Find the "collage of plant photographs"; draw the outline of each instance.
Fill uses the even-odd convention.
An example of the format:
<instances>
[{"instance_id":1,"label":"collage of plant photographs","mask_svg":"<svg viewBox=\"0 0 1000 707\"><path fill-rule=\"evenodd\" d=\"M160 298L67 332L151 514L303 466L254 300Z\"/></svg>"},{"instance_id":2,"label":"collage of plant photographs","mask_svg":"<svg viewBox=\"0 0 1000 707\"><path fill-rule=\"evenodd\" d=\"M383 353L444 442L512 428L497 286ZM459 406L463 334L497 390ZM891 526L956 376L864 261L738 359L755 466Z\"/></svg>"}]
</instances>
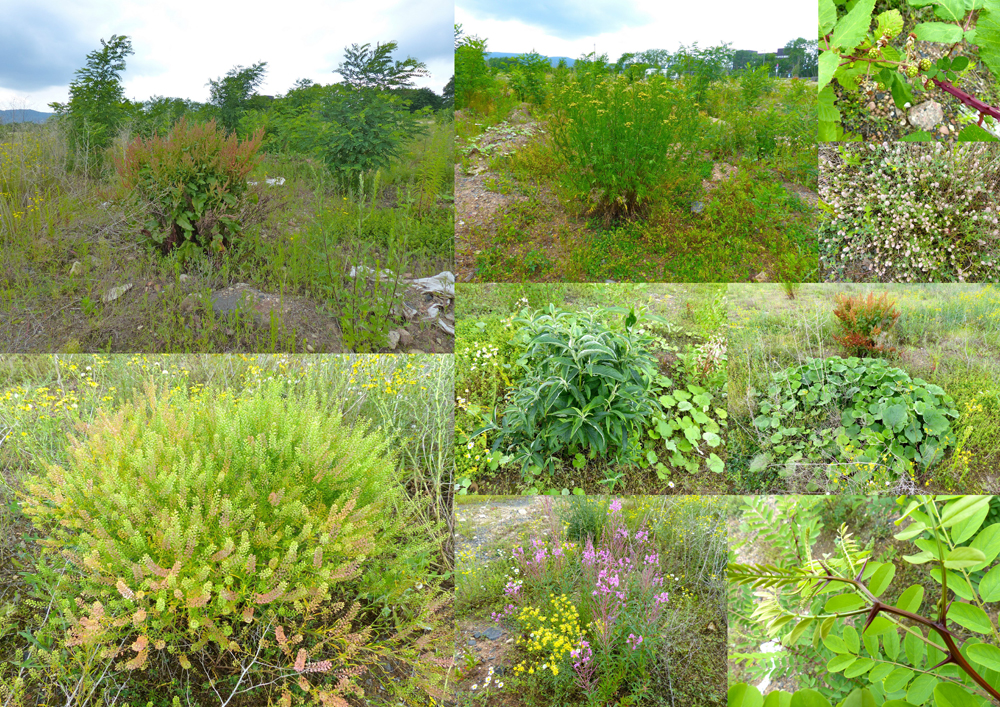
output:
<instances>
[{"instance_id":1,"label":"collage of plant photographs","mask_svg":"<svg viewBox=\"0 0 1000 707\"><path fill-rule=\"evenodd\" d=\"M584 3L480 0L287 0L278 8L239 7L223 0L177 0L167 8L124 0L0 0L0 396L0 707L1000 707L1000 0L588 0Z\"/></svg>"}]
</instances>

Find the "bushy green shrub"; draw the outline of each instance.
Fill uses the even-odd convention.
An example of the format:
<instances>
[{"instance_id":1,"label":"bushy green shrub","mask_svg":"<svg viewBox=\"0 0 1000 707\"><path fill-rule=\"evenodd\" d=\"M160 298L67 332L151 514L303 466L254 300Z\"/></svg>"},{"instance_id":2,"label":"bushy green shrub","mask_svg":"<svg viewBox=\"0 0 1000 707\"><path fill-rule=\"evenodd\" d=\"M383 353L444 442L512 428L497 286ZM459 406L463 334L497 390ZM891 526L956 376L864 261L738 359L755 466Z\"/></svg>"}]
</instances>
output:
<instances>
[{"instance_id":1,"label":"bushy green shrub","mask_svg":"<svg viewBox=\"0 0 1000 707\"><path fill-rule=\"evenodd\" d=\"M247 177L257 162L257 151L263 136L263 130L258 130L250 140L241 143L235 136L226 137L216 126L214 120L204 124L192 124L183 116L165 137L136 138L116 164L125 189L133 190L153 203L154 215L146 222L146 232L165 252L178 247L185 253L209 248L217 252L223 251L242 227L238 219L241 196L247 191Z\"/></svg>"},{"instance_id":2,"label":"bushy green shrub","mask_svg":"<svg viewBox=\"0 0 1000 707\"><path fill-rule=\"evenodd\" d=\"M828 359L809 359L804 364L776 373L753 423L760 433L767 450L751 465L764 466L773 458L783 463L790 474L796 464L835 459L848 460L847 464L831 464L828 471L840 477L869 476L880 468L890 468L898 477L911 478L916 465L927 468L941 460L945 451L955 440L950 420L958 417L952 398L940 387L918 378L912 379L905 371L890 366L883 360L833 357Z\"/></svg>"},{"instance_id":3,"label":"bushy green shrub","mask_svg":"<svg viewBox=\"0 0 1000 707\"><path fill-rule=\"evenodd\" d=\"M520 327L526 350L517 363L524 373L504 410L493 449L508 452L527 469L537 471L554 466L554 457L567 451L588 454L591 458L609 456L619 461L632 462L641 444L642 432L656 408L651 392L657 363L647 349L650 341L647 335L638 333L636 314L628 313L623 330L615 331L600 323L600 312L573 313L561 311L551 304L548 309L528 314L515 320Z\"/></svg>"},{"instance_id":4,"label":"bushy green shrub","mask_svg":"<svg viewBox=\"0 0 1000 707\"><path fill-rule=\"evenodd\" d=\"M255 393L211 398L147 388L145 395L84 427L82 440L73 439L65 464L45 464L45 473L27 483L23 509L40 533L45 558L67 560L73 569L52 582L54 608L70 618L65 647L71 652L87 645L119 659L117 669L139 670L170 663L189 670L193 662L210 656L220 674L239 667L246 656L260 655L274 635L287 661L275 650L263 652L271 668L256 664L255 676L268 669L299 679L307 671L345 677L334 694L363 694L351 679L367 661L370 629L355 630L353 621L360 607L345 588L398 541L408 520L398 507L401 492L395 461L384 435L346 426L312 396L295 397L280 385L264 383ZM312 639L293 651L284 641L283 626ZM325 617L322 632L309 623Z\"/></svg>"},{"instance_id":5,"label":"bushy green shrub","mask_svg":"<svg viewBox=\"0 0 1000 707\"><path fill-rule=\"evenodd\" d=\"M607 78L588 89L578 83L568 85L553 96L554 116L550 124L553 143L565 167L560 176L567 189L586 206L587 212L604 217L608 221L642 216L657 190L669 186L679 189L700 184L700 119L697 107L684 93L683 88L673 85L660 75L632 84L623 76Z\"/></svg>"}]
</instances>

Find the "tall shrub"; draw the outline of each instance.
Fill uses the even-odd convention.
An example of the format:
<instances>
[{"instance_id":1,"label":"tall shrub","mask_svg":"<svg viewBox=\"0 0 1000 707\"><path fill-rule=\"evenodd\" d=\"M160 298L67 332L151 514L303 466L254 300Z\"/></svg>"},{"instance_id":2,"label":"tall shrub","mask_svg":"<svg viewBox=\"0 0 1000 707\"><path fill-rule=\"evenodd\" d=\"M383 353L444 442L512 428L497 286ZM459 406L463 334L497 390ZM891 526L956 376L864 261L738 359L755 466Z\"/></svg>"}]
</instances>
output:
<instances>
[{"instance_id":1,"label":"tall shrub","mask_svg":"<svg viewBox=\"0 0 1000 707\"><path fill-rule=\"evenodd\" d=\"M217 252L224 250L241 228L238 218L240 199L248 189L246 179L258 160L257 154L263 135L261 128L248 141L240 142L234 135L226 136L216 127L214 120L204 124L189 123L183 116L165 137L137 138L128 146L123 157L117 160L116 166L125 188L136 192L152 202L154 211L146 226L146 232L165 252L177 247L186 250L210 249Z\"/></svg>"},{"instance_id":2,"label":"tall shrub","mask_svg":"<svg viewBox=\"0 0 1000 707\"><path fill-rule=\"evenodd\" d=\"M895 302L889 299L888 292L877 297L871 292L865 297L839 293L836 297L836 307L833 313L839 321L843 333L833 338L846 348L849 355L858 357L894 353L896 348L886 345L885 337L901 315L895 308Z\"/></svg>"}]
</instances>

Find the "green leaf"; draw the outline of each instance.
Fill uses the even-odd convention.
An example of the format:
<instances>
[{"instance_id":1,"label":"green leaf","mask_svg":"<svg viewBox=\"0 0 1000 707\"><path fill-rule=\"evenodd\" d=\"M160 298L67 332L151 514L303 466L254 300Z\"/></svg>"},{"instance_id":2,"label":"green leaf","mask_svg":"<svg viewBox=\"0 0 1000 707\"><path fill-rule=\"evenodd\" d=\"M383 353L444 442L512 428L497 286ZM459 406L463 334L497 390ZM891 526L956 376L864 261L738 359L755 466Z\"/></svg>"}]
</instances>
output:
<instances>
[{"instance_id":1,"label":"green leaf","mask_svg":"<svg viewBox=\"0 0 1000 707\"><path fill-rule=\"evenodd\" d=\"M975 605L962 602L954 602L948 612L948 619L953 621L964 627L977 633L986 635L991 633L993 628L990 619L983 609Z\"/></svg>"},{"instance_id":2,"label":"green leaf","mask_svg":"<svg viewBox=\"0 0 1000 707\"><path fill-rule=\"evenodd\" d=\"M888 406L883 414L883 421L886 426L893 428L897 432L901 431L908 418L906 405L900 404Z\"/></svg>"},{"instance_id":3,"label":"green leaf","mask_svg":"<svg viewBox=\"0 0 1000 707\"><path fill-rule=\"evenodd\" d=\"M944 561L944 566L949 569L959 569L974 566L986 558L982 551L969 547L958 547L953 550L949 551Z\"/></svg>"},{"instance_id":4,"label":"green leaf","mask_svg":"<svg viewBox=\"0 0 1000 707\"><path fill-rule=\"evenodd\" d=\"M951 44L962 41L963 37L963 29L958 25L940 22L926 22L917 24L914 29L914 33L918 40Z\"/></svg>"},{"instance_id":5,"label":"green leaf","mask_svg":"<svg viewBox=\"0 0 1000 707\"><path fill-rule=\"evenodd\" d=\"M721 444L721 438L718 434L710 432L706 432L701 436L709 446L714 448Z\"/></svg>"},{"instance_id":6,"label":"green leaf","mask_svg":"<svg viewBox=\"0 0 1000 707\"><path fill-rule=\"evenodd\" d=\"M1000 76L1000 0L987 0L984 9L980 10L979 18L977 22L976 33L976 39L979 49L979 57L988 67L994 76Z\"/></svg>"},{"instance_id":7,"label":"green leaf","mask_svg":"<svg viewBox=\"0 0 1000 707\"><path fill-rule=\"evenodd\" d=\"M764 699L764 703L763 707L790 707L790 705L792 694L788 692L780 690L774 690L766 695Z\"/></svg>"},{"instance_id":8,"label":"green leaf","mask_svg":"<svg viewBox=\"0 0 1000 707\"><path fill-rule=\"evenodd\" d=\"M710 470L714 473L723 473L725 469L725 465L722 459L716 453L711 453L707 463Z\"/></svg>"},{"instance_id":9,"label":"green leaf","mask_svg":"<svg viewBox=\"0 0 1000 707\"><path fill-rule=\"evenodd\" d=\"M837 15L836 7L833 0L819 0L819 35L823 36L829 33L832 28L836 25Z\"/></svg>"},{"instance_id":10,"label":"green leaf","mask_svg":"<svg viewBox=\"0 0 1000 707\"><path fill-rule=\"evenodd\" d=\"M929 699L935 686L939 683L939 678L933 675L928 674L924 674L917 677L911 684L906 694L906 701L914 705L921 705Z\"/></svg>"},{"instance_id":11,"label":"green leaf","mask_svg":"<svg viewBox=\"0 0 1000 707\"><path fill-rule=\"evenodd\" d=\"M897 608L914 613L918 612L922 602L924 594L924 589L922 585L915 584L906 589L900 596L896 604Z\"/></svg>"},{"instance_id":12,"label":"green leaf","mask_svg":"<svg viewBox=\"0 0 1000 707\"><path fill-rule=\"evenodd\" d=\"M941 682L935 686L933 692L935 705L938 707L979 707L980 702L976 699L967 691L957 684L950 682Z\"/></svg>"},{"instance_id":13,"label":"green leaf","mask_svg":"<svg viewBox=\"0 0 1000 707\"><path fill-rule=\"evenodd\" d=\"M904 555L902 559L912 564L922 564L937 559L936 555L928 550L914 555Z\"/></svg>"},{"instance_id":14,"label":"green leaf","mask_svg":"<svg viewBox=\"0 0 1000 707\"><path fill-rule=\"evenodd\" d=\"M840 613L850 611L859 608L864 604L864 600L856 594L851 593L847 594L842 594L831 597L826 603L824 609L825 613Z\"/></svg>"},{"instance_id":15,"label":"green leaf","mask_svg":"<svg viewBox=\"0 0 1000 707\"><path fill-rule=\"evenodd\" d=\"M971 568L974 571L982 570L994 561L1000 552L1000 523L996 523L983 528L969 546L984 552L985 561L978 566Z\"/></svg>"},{"instance_id":16,"label":"green leaf","mask_svg":"<svg viewBox=\"0 0 1000 707\"><path fill-rule=\"evenodd\" d=\"M871 24L875 0L859 0L852 10L839 20L832 34L831 47L850 50L856 47L865 37Z\"/></svg>"},{"instance_id":17,"label":"green leaf","mask_svg":"<svg viewBox=\"0 0 1000 707\"><path fill-rule=\"evenodd\" d=\"M825 646L831 651L838 654L845 654L849 653L849 648L842 638L833 634L830 634L822 639Z\"/></svg>"},{"instance_id":18,"label":"green leaf","mask_svg":"<svg viewBox=\"0 0 1000 707\"><path fill-rule=\"evenodd\" d=\"M848 678L854 678L866 673L875 665L875 661L869 658L861 657L844 671L844 676Z\"/></svg>"},{"instance_id":19,"label":"green leaf","mask_svg":"<svg viewBox=\"0 0 1000 707\"><path fill-rule=\"evenodd\" d=\"M762 695L758 689L754 686L743 683L738 683L729 688L727 695L727 707L762 707L764 701Z\"/></svg>"},{"instance_id":20,"label":"green leaf","mask_svg":"<svg viewBox=\"0 0 1000 707\"><path fill-rule=\"evenodd\" d=\"M989 503L985 503L976 513L953 526L951 532L951 540L954 545L961 545L978 532L989 512L990 508Z\"/></svg>"},{"instance_id":21,"label":"green leaf","mask_svg":"<svg viewBox=\"0 0 1000 707\"><path fill-rule=\"evenodd\" d=\"M950 427L950 423L946 417L935 408L929 408L923 415L924 425L930 429L932 434L939 436L947 432Z\"/></svg>"},{"instance_id":22,"label":"green leaf","mask_svg":"<svg viewBox=\"0 0 1000 707\"><path fill-rule=\"evenodd\" d=\"M840 672L845 670L858 660L858 656L847 653L841 653L830 659L827 664L827 670L833 673Z\"/></svg>"},{"instance_id":23,"label":"green leaf","mask_svg":"<svg viewBox=\"0 0 1000 707\"><path fill-rule=\"evenodd\" d=\"M922 664L925 652L925 645L912 631L907 631L903 641L904 650L909 664L918 669ZM918 628L913 629L922 635L924 633Z\"/></svg>"},{"instance_id":24,"label":"green leaf","mask_svg":"<svg viewBox=\"0 0 1000 707\"><path fill-rule=\"evenodd\" d=\"M832 50L822 51L819 57L819 80L818 89L820 91L830 83L838 67L840 60L839 54Z\"/></svg>"},{"instance_id":25,"label":"green leaf","mask_svg":"<svg viewBox=\"0 0 1000 707\"><path fill-rule=\"evenodd\" d=\"M802 689L795 692L792 696L789 707L831 707L830 702L822 694L815 690L811 689Z\"/></svg>"},{"instance_id":26,"label":"green leaf","mask_svg":"<svg viewBox=\"0 0 1000 707\"><path fill-rule=\"evenodd\" d=\"M895 573L895 566L891 563L885 563L876 570L869 581L868 589L876 597L881 595L890 585Z\"/></svg>"},{"instance_id":27,"label":"green leaf","mask_svg":"<svg viewBox=\"0 0 1000 707\"><path fill-rule=\"evenodd\" d=\"M870 691L866 688L856 688L843 700L842 707L878 707L876 702Z\"/></svg>"},{"instance_id":28,"label":"green leaf","mask_svg":"<svg viewBox=\"0 0 1000 707\"><path fill-rule=\"evenodd\" d=\"M897 668L890 673L883 681L883 685L886 692L890 693L904 688L914 676L914 671L904 668Z\"/></svg>"},{"instance_id":29,"label":"green leaf","mask_svg":"<svg viewBox=\"0 0 1000 707\"><path fill-rule=\"evenodd\" d=\"M935 0L935 14L941 18L953 22L960 22L964 20L966 11L965 0Z\"/></svg>"},{"instance_id":30,"label":"green leaf","mask_svg":"<svg viewBox=\"0 0 1000 707\"><path fill-rule=\"evenodd\" d=\"M904 25L903 19L899 10L894 9L880 13L877 17L877 27L875 35L876 39L884 34L888 34L888 39L893 39L901 33Z\"/></svg>"},{"instance_id":31,"label":"green leaf","mask_svg":"<svg viewBox=\"0 0 1000 707\"><path fill-rule=\"evenodd\" d=\"M851 626L844 626L843 638L845 643L851 652L857 654L860 652L860 644L857 630Z\"/></svg>"},{"instance_id":32,"label":"green leaf","mask_svg":"<svg viewBox=\"0 0 1000 707\"><path fill-rule=\"evenodd\" d=\"M975 124L970 124L961 130L957 138L958 142L1000 142L1000 140L994 135L980 126Z\"/></svg>"},{"instance_id":33,"label":"green leaf","mask_svg":"<svg viewBox=\"0 0 1000 707\"><path fill-rule=\"evenodd\" d=\"M966 651L968 659L988 669L1000 672L1000 649L992 645L984 643L978 643L976 644L967 644Z\"/></svg>"},{"instance_id":34,"label":"green leaf","mask_svg":"<svg viewBox=\"0 0 1000 707\"><path fill-rule=\"evenodd\" d=\"M989 496L973 496L963 496L946 504L943 512L941 516L941 523L942 527L950 527L976 514L984 504L988 507L991 497ZM927 423L927 415L925 414L924 418Z\"/></svg>"},{"instance_id":35,"label":"green leaf","mask_svg":"<svg viewBox=\"0 0 1000 707\"><path fill-rule=\"evenodd\" d=\"M868 680L872 683L877 683L881 682L894 671L894 666L889 663L880 663L873 669L872 669L868 676Z\"/></svg>"},{"instance_id":36,"label":"green leaf","mask_svg":"<svg viewBox=\"0 0 1000 707\"><path fill-rule=\"evenodd\" d=\"M978 589L981 599L986 602L991 602L1000 601L1000 564L992 569L985 575L981 581Z\"/></svg>"}]
</instances>

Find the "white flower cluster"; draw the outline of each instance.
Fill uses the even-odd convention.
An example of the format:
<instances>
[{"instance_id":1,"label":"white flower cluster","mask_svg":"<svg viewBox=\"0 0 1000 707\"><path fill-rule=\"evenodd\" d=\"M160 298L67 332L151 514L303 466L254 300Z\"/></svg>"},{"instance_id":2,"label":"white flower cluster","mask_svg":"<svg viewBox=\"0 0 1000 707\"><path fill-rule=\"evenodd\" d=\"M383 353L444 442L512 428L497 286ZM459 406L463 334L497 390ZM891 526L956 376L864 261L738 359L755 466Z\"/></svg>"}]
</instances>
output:
<instances>
[{"instance_id":1,"label":"white flower cluster","mask_svg":"<svg viewBox=\"0 0 1000 707\"><path fill-rule=\"evenodd\" d=\"M929 145L910 143L826 146L820 150L820 197L830 209L819 230L821 262L828 280L899 282L955 281L978 282L1000 280L1000 234L997 212L1000 207L1000 149L990 144Z\"/></svg>"}]
</instances>

